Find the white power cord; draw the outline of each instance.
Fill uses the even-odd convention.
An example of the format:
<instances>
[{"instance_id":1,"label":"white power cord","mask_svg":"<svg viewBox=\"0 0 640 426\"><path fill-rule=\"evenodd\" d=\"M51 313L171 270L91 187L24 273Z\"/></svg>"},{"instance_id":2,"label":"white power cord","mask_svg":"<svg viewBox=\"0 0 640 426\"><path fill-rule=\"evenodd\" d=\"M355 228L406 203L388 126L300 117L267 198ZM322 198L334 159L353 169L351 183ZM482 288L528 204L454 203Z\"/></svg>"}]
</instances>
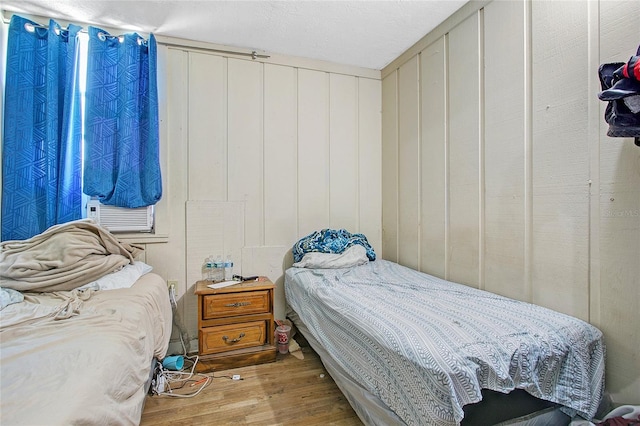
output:
<instances>
[{"instance_id":1,"label":"white power cord","mask_svg":"<svg viewBox=\"0 0 640 426\"><path fill-rule=\"evenodd\" d=\"M186 356L186 362L192 362L190 370L186 372L169 370L163 367L161 363L158 363L152 388L154 394L161 396L188 398L198 395L202 390L210 384L212 380L211 376L199 373L195 373L195 368L199 359L198 356L190 357ZM182 390L186 388L187 390L195 386L199 386L195 392L191 392L183 393Z\"/></svg>"}]
</instances>

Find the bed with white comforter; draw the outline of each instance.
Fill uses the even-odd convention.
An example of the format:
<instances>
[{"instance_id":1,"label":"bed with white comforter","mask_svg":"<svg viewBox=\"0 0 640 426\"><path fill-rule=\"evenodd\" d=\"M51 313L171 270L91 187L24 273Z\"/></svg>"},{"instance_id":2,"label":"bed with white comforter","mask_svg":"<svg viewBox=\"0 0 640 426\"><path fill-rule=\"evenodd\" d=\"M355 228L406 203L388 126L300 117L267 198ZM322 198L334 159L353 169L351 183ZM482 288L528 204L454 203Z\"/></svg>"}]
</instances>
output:
<instances>
[{"instance_id":1,"label":"bed with white comforter","mask_svg":"<svg viewBox=\"0 0 640 426\"><path fill-rule=\"evenodd\" d=\"M133 260L137 249L119 241L105 230L89 221L79 221L54 227L29 240L2 243L0 255L0 294L3 300L0 315L0 425L70 425L75 424L130 425L139 423L144 402L153 359L163 359L167 352L172 325L172 311L168 296L166 283L145 264Z\"/></svg>"},{"instance_id":2,"label":"bed with white comforter","mask_svg":"<svg viewBox=\"0 0 640 426\"><path fill-rule=\"evenodd\" d=\"M587 419L594 417L604 390L604 361L605 349L601 331L583 321L545 308L443 280L384 260L377 260L349 268L326 269L293 267L285 273L285 293L292 317L318 346L319 351L334 363L336 372L347 379L344 389L350 388L367 395L357 401L350 397L352 404L365 423L383 423L376 420L376 413L367 413L365 405L372 399L380 402L399 424L452 425L461 423L464 416L463 406L481 401L483 388L505 393L521 388L535 397L561 405L569 415L578 414Z\"/></svg>"}]
</instances>

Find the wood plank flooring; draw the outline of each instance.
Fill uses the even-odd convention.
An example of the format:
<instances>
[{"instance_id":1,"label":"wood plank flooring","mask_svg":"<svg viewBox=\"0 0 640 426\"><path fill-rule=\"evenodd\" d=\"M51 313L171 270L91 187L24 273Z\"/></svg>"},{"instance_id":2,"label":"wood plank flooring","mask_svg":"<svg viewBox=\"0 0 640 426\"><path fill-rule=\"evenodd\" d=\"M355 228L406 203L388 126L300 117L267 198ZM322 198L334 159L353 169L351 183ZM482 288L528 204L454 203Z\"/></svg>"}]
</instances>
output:
<instances>
[{"instance_id":1,"label":"wood plank flooring","mask_svg":"<svg viewBox=\"0 0 640 426\"><path fill-rule=\"evenodd\" d=\"M191 425L221 425L234 424L257 425L325 425L362 426L361 422L322 364L317 354L310 347L302 347L304 359L300 360L289 354L285 355L278 354L276 362L221 371L214 372L212 383L194 398L181 398L162 396L147 396L140 425L168 426ZM243 380L235 381L230 379L235 374L239 374Z\"/></svg>"}]
</instances>

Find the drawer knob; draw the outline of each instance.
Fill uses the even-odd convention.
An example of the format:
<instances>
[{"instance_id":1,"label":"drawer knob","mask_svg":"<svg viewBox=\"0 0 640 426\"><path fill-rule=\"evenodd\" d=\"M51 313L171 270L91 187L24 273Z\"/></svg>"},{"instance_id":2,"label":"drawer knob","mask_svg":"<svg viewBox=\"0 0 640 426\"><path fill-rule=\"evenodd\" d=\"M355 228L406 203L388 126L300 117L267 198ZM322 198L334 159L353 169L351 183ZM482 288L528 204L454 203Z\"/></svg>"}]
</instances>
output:
<instances>
[{"instance_id":1,"label":"drawer knob","mask_svg":"<svg viewBox=\"0 0 640 426\"><path fill-rule=\"evenodd\" d=\"M234 339L229 339L229 337L225 335L222 338L226 343L233 344L240 341L245 335L245 333L240 333L239 337Z\"/></svg>"},{"instance_id":2,"label":"drawer knob","mask_svg":"<svg viewBox=\"0 0 640 426\"><path fill-rule=\"evenodd\" d=\"M234 303L226 304L225 307L238 307L247 306L251 304L250 302L238 302Z\"/></svg>"}]
</instances>

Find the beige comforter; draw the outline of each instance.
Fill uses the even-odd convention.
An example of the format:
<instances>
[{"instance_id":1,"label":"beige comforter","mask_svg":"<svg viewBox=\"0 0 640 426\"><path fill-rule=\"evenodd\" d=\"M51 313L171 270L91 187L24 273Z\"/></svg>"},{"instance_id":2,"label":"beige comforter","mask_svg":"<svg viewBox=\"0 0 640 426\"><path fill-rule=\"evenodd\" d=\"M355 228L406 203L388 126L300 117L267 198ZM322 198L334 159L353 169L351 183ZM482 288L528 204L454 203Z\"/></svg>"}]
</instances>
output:
<instances>
[{"instance_id":1,"label":"beige comforter","mask_svg":"<svg viewBox=\"0 0 640 426\"><path fill-rule=\"evenodd\" d=\"M78 296L72 292L60 292L53 294L26 294L24 302L10 305L0 311L0 425L111 425L139 423L145 396L144 384L148 380L153 356L161 359L166 355L172 324L172 314L165 281L155 273L148 273L140 278L131 288L93 292L78 304L78 313L65 319L54 319L61 305Z\"/></svg>"},{"instance_id":2,"label":"beige comforter","mask_svg":"<svg viewBox=\"0 0 640 426\"><path fill-rule=\"evenodd\" d=\"M42 233L25 240L6 241L0 244L0 287L11 288L20 291L45 292L73 289L93 281L107 274L115 271L132 262L141 251L139 247L121 242L113 235L90 219L84 219L53 226Z\"/></svg>"}]
</instances>

